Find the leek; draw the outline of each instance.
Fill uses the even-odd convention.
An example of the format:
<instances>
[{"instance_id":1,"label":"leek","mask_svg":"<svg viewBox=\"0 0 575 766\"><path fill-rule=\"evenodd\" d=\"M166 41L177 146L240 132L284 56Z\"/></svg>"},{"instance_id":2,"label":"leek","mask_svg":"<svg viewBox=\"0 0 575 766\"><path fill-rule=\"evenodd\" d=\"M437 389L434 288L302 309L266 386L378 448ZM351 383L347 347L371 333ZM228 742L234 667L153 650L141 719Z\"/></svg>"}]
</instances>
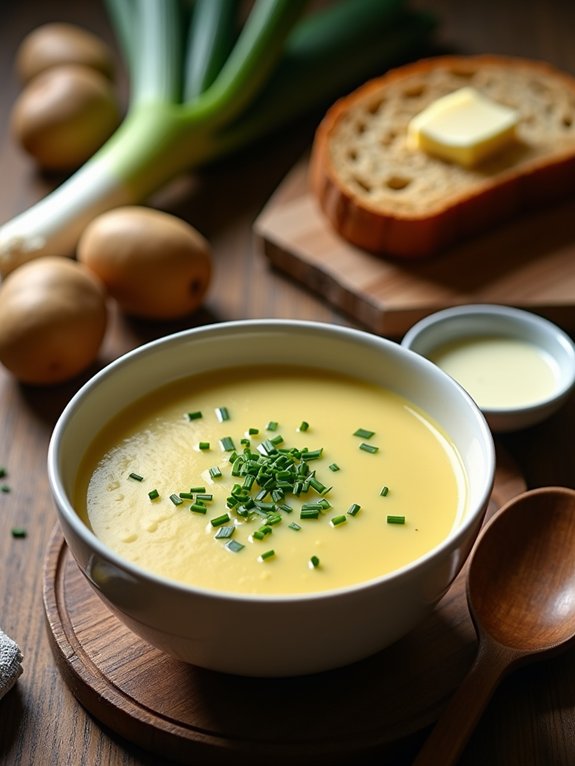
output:
<instances>
[{"instance_id":1,"label":"leek","mask_svg":"<svg viewBox=\"0 0 575 766\"><path fill-rule=\"evenodd\" d=\"M100 213L117 206L140 203L181 172L205 164L258 139L315 106L324 105L366 77L417 51L427 38L432 27L429 17L406 11L401 0L341 0L324 10L303 16L306 0L255 0L244 24L240 26L238 0L197 0L191 11L184 0L105 0L125 58L130 84L129 103L125 119L111 139L79 170L39 202L0 227L0 274L4 275L26 261L42 255L71 255L85 226Z\"/></svg>"}]
</instances>

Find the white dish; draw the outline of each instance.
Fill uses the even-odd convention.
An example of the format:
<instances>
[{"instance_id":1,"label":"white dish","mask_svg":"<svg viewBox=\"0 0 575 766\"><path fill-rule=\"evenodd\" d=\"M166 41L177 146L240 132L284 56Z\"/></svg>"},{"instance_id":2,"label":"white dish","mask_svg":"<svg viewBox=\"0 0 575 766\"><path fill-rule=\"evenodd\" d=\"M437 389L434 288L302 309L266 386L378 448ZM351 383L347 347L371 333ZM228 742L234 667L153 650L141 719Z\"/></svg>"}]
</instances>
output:
<instances>
[{"instance_id":1,"label":"white dish","mask_svg":"<svg viewBox=\"0 0 575 766\"><path fill-rule=\"evenodd\" d=\"M480 393L473 392L474 382L471 378L451 372L476 400L493 432L504 432L522 429L538 423L556 412L568 398L575 383L575 345L569 336L555 324L540 316L524 310L496 304L474 304L454 307L434 313L416 323L404 336L401 345L430 359L436 359L441 350L455 343L476 342L486 338L520 343L535 349L548 368L550 384L545 391L531 399L521 399L523 382L532 382L524 372L524 381L517 376L517 398L515 403L509 399L500 404L482 402ZM509 366L510 361L505 359L506 365L490 368L486 365L483 373L485 378L491 376L490 385L496 388L498 384L509 386L505 381L505 366ZM517 374L521 367L517 361Z\"/></svg>"},{"instance_id":2,"label":"white dish","mask_svg":"<svg viewBox=\"0 0 575 766\"><path fill-rule=\"evenodd\" d=\"M379 651L404 635L428 615L460 570L478 533L491 493L495 468L494 447L490 430L481 412L463 389L431 362L391 341L363 332L328 324L283 320L253 320L218 324L175 334L138 348L109 365L82 387L65 409L54 429L48 455L49 481L66 541L81 571L113 612L140 637L174 656L198 666L241 675L286 676L316 672L348 664ZM120 557L100 541L76 514L71 499L83 455L104 422L136 399L169 382L196 372L261 362L273 364L297 364L350 373L399 392L426 411L449 434L459 452L468 480L468 509L461 522L439 546L405 568L358 585L315 594L274 597L237 595L183 585L152 574ZM230 639L240 630L241 640Z\"/></svg>"}]
</instances>

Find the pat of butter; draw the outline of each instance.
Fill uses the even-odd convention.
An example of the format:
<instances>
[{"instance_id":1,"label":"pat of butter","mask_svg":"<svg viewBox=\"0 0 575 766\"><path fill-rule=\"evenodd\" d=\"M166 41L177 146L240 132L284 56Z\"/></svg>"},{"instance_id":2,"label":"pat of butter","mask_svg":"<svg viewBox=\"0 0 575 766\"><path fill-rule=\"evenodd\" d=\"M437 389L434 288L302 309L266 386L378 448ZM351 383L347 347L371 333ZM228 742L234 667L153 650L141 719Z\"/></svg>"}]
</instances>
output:
<instances>
[{"instance_id":1,"label":"pat of butter","mask_svg":"<svg viewBox=\"0 0 575 766\"><path fill-rule=\"evenodd\" d=\"M493 101L471 87L465 87L437 100L412 119L408 127L408 145L412 148L455 162L467 167L473 166L505 147L514 139L518 116L516 111Z\"/></svg>"}]
</instances>

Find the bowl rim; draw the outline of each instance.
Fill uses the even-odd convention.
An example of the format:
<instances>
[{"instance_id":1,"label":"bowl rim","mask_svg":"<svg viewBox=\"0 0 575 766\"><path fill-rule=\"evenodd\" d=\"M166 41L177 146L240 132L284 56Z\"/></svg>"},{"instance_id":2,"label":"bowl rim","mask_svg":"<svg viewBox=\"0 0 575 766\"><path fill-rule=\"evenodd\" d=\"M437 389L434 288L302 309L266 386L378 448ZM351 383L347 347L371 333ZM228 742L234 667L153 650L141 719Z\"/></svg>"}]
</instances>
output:
<instances>
[{"instance_id":1,"label":"bowl rim","mask_svg":"<svg viewBox=\"0 0 575 766\"><path fill-rule=\"evenodd\" d=\"M563 329L547 318L528 310L502 304L477 303L455 306L440 310L429 315L416 322L403 336L401 345L422 355L425 353L417 350L417 342L429 332L443 324L456 326L457 322L465 319L489 317L497 317L526 331L521 335L528 341L533 339L536 333L543 332L564 350L560 358L551 348L536 344L544 351L550 355L561 369L561 379L548 396L528 404L513 406L490 407L480 406L481 411L487 416L528 414L543 410L566 397L575 385L575 343ZM465 330L458 336L462 339L483 334L480 326L475 330ZM502 330L501 336L508 335ZM438 340L438 346L444 341Z\"/></svg>"},{"instance_id":2,"label":"bowl rim","mask_svg":"<svg viewBox=\"0 0 575 766\"><path fill-rule=\"evenodd\" d=\"M271 319L251 319L226 321L186 329L152 340L126 352L110 362L97 372L79 388L64 407L53 429L47 450L47 465L49 485L57 510L59 523L62 528L61 516L79 538L105 561L110 563L123 573L187 594L218 600L258 604L297 603L335 598L377 587L383 582L390 582L409 575L418 569L427 565L447 549L458 546L469 530L486 511L494 484L496 456L492 433L485 417L472 398L460 385L426 358L394 341L367 331L323 321L275 318ZM311 331L342 336L351 342L358 340L363 343L381 345L408 353L416 364L426 367L456 389L469 406L470 413L474 415L478 431L487 459L487 473L485 487L475 506L440 543L418 558L395 570L371 579L327 590L289 594L247 594L188 584L157 574L123 557L99 539L96 535L80 518L69 499L59 469L60 444L68 422L93 389L110 376L120 367L130 365L133 359L154 353L155 348L175 345L192 336L227 333L249 328L273 330L297 329L302 332Z\"/></svg>"}]
</instances>

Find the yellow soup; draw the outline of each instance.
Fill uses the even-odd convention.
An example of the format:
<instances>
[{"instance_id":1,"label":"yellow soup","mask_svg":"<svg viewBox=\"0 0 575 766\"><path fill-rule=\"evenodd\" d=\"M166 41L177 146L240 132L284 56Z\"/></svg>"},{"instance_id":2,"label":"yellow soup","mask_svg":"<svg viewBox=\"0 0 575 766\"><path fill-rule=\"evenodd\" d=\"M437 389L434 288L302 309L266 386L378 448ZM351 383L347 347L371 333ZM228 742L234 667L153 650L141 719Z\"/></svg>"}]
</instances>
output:
<instances>
[{"instance_id":1,"label":"yellow soup","mask_svg":"<svg viewBox=\"0 0 575 766\"><path fill-rule=\"evenodd\" d=\"M199 375L171 385L132 406L102 431L84 460L77 489L77 505L85 522L104 543L128 560L152 572L184 583L230 592L257 594L294 594L338 588L374 578L408 564L442 542L466 510L466 482L460 459L448 437L419 409L406 400L375 385L320 370L277 367L250 367Z\"/></svg>"}]
</instances>

